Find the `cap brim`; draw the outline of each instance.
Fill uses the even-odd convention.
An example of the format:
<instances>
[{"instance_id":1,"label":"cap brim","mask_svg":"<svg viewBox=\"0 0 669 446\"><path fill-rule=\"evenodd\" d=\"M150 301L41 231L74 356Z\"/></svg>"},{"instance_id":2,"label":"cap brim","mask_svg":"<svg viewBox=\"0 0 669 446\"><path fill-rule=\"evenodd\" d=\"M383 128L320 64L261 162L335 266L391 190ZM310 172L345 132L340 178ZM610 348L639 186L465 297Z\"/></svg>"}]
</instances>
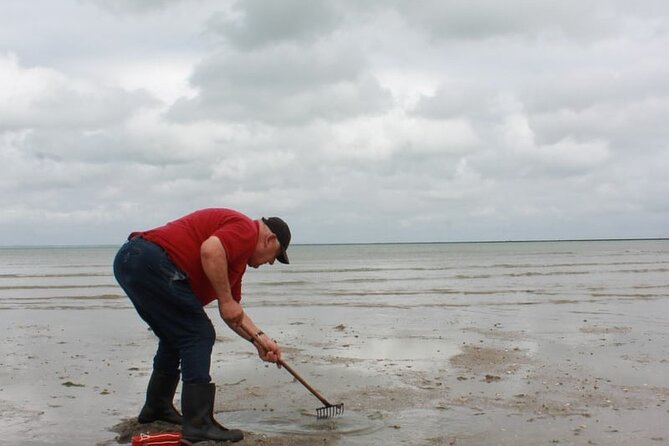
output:
<instances>
[{"instance_id":1,"label":"cap brim","mask_svg":"<svg viewBox=\"0 0 669 446\"><path fill-rule=\"evenodd\" d=\"M289 264L289 259L285 250L282 249L281 253L275 258L280 262L284 264Z\"/></svg>"}]
</instances>

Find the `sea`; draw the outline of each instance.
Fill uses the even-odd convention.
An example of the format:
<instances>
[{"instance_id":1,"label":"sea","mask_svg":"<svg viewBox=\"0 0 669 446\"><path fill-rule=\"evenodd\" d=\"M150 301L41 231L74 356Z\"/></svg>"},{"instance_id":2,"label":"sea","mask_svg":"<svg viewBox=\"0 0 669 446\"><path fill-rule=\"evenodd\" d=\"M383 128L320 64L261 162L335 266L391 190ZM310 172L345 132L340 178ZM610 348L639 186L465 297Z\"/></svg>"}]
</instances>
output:
<instances>
[{"instance_id":1,"label":"sea","mask_svg":"<svg viewBox=\"0 0 669 446\"><path fill-rule=\"evenodd\" d=\"M392 307L533 304L548 302L653 299L667 298L669 292L669 240L616 240L391 244L297 245L290 247L291 264L264 265L256 270L249 268L243 282L244 306L328 306L332 305ZM118 246L73 246L69 247L0 247L0 309L126 309L132 307L113 277L112 264Z\"/></svg>"}]
</instances>

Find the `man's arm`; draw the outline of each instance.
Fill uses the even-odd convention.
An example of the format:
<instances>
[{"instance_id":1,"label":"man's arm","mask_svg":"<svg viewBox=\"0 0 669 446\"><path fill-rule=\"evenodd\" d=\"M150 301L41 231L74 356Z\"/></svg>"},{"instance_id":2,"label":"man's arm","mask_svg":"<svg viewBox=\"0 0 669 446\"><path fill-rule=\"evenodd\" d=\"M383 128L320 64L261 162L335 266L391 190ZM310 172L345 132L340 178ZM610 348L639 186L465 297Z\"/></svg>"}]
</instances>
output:
<instances>
[{"instance_id":1,"label":"man's arm","mask_svg":"<svg viewBox=\"0 0 669 446\"><path fill-rule=\"evenodd\" d=\"M265 335L244 312L242 306L233 299L228 276L228 267L226 251L219 238L215 236L211 236L201 244L201 260L203 268L217 295L219 311L221 317L231 329L243 338L252 341L258 350L260 356L264 361L275 362L282 357L280 349L273 340L266 338L264 344L256 342L256 338ZM242 323L252 332L248 333L242 328ZM267 346L270 350L266 351L261 345Z\"/></svg>"},{"instance_id":2,"label":"man's arm","mask_svg":"<svg viewBox=\"0 0 669 446\"><path fill-rule=\"evenodd\" d=\"M211 236L202 243L200 252L203 269L216 293L218 301L219 313L223 320L233 329L240 324L244 316L243 310L240 304L234 300L232 294L228 276L228 265L226 252L219 238L215 236Z\"/></svg>"}]
</instances>

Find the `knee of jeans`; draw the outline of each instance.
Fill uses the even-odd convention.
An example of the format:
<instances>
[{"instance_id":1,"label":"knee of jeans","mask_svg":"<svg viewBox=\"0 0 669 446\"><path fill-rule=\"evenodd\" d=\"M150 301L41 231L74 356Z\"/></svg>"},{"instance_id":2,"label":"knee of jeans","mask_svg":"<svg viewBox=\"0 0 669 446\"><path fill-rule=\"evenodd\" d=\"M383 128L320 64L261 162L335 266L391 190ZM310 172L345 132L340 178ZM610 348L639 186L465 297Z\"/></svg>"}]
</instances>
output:
<instances>
[{"instance_id":1,"label":"knee of jeans","mask_svg":"<svg viewBox=\"0 0 669 446\"><path fill-rule=\"evenodd\" d=\"M212 322L207 320L205 323L198 323L196 328L187 337L183 338L185 342L184 346L196 346L205 347L211 349L215 343L216 335Z\"/></svg>"}]
</instances>

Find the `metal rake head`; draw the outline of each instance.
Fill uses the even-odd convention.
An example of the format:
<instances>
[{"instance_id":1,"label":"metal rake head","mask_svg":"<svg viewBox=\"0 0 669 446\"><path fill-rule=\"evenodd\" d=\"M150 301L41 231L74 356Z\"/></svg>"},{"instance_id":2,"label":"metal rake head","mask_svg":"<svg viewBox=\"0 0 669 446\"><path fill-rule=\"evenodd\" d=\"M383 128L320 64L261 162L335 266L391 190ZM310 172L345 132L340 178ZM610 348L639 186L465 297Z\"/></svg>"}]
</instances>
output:
<instances>
[{"instance_id":1,"label":"metal rake head","mask_svg":"<svg viewBox=\"0 0 669 446\"><path fill-rule=\"evenodd\" d=\"M344 403L333 405L327 405L323 407L316 409L317 415L317 419L324 419L343 414L344 410Z\"/></svg>"}]
</instances>

